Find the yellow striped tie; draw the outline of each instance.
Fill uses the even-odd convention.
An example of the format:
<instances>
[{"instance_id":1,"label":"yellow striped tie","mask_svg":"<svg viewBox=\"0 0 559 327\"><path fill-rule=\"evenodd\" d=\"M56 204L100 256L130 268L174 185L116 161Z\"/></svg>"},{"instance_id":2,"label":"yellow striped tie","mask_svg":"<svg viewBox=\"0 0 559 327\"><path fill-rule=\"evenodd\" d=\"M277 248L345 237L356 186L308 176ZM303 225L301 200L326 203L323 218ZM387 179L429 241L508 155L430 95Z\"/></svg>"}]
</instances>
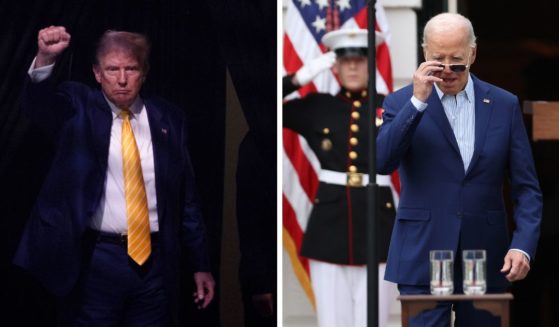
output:
<instances>
[{"instance_id":1,"label":"yellow striped tie","mask_svg":"<svg viewBox=\"0 0 559 327\"><path fill-rule=\"evenodd\" d=\"M128 254L138 265L142 265L149 257L151 253L151 246L149 218L147 199L141 166L141 162L137 145L130 122L130 112L124 109L120 114L123 120L122 129L122 150L126 208L128 219Z\"/></svg>"}]
</instances>

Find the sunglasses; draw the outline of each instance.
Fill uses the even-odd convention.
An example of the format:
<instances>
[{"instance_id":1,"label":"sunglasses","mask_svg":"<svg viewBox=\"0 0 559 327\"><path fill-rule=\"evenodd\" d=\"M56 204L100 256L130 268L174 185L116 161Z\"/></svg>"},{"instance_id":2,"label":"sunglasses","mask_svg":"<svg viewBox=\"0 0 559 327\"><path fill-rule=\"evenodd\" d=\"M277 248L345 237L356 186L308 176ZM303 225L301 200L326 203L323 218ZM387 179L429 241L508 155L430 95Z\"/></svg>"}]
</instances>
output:
<instances>
[{"instance_id":1,"label":"sunglasses","mask_svg":"<svg viewBox=\"0 0 559 327\"><path fill-rule=\"evenodd\" d=\"M447 67L452 71L457 73L464 72L469 66L469 64L440 64L439 67L443 68Z\"/></svg>"}]
</instances>

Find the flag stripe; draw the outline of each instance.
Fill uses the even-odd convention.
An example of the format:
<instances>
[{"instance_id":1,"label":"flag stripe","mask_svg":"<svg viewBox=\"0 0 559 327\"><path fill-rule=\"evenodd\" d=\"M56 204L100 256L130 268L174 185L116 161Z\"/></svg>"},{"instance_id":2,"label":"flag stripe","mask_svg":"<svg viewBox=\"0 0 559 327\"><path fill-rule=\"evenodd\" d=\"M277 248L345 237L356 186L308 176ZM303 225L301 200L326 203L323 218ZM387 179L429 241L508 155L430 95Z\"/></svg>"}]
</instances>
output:
<instances>
[{"instance_id":1,"label":"flag stripe","mask_svg":"<svg viewBox=\"0 0 559 327\"><path fill-rule=\"evenodd\" d=\"M318 160L304 139L294 132L288 129L284 129L283 136L284 153L288 160L283 160L290 162L296 174L294 177L296 177L303 188L309 199L313 199L316 193L318 181L318 176L317 171L319 171L320 167ZM287 169L291 169L291 167L283 167Z\"/></svg>"},{"instance_id":2,"label":"flag stripe","mask_svg":"<svg viewBox=\"0 0 559 327\"><path fill-rule=\"evenodd\" d=\"M285 71L289 74L295 73L298 69L302 67L303 63L300 59L295 50L292 43L291 44L290 38L284 35L284 46L283 50L285 55L285 59L283 63Z\"/></svg>"}]
</instances>

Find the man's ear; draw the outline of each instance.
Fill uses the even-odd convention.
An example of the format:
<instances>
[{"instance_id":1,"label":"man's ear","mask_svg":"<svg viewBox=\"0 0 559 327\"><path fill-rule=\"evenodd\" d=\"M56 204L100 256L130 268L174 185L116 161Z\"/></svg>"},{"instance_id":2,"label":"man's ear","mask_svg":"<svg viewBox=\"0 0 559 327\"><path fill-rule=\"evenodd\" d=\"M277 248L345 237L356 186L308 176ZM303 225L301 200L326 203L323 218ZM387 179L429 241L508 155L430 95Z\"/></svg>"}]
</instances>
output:
<instances>
[{"instance_id":1,"label":"man's ear","mask_svg":"<svg viewBox=\"0 0 559 327\"><path fill-rule=\"evenodd\" d=\"M332 70L336 76L337 75L339 74L339 62L337 59L332 67Z\"/></svg>"},{"instance_id":2,"label":"man's ear","mask_svg":"<svg viewBox=\"0 0 559 327\"><path fill-rule=\"evenodd\" d=\"M476 58L477 48L478 47L471 47L471 54L470 63L469 63L470 65L474 63Z\"/></svg>"},{"instance_id":3,"label":"man's ear","mask_svg":"<svg viewBox=\"0 0 559 327\"><path fill-rule=\"evenodd\" d=\"M101 84L101 70L99 66L97 65L93 65L92 68L95 78L99 84L100 82Z\"/></svg>"}]
</instances>

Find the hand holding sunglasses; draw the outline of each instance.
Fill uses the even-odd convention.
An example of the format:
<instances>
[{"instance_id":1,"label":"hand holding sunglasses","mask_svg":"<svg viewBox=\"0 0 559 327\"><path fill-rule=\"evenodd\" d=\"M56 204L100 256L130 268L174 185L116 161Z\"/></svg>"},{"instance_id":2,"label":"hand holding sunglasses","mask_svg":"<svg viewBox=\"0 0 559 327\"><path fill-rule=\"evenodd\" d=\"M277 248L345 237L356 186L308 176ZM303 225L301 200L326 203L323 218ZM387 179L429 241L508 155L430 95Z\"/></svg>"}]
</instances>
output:
<instances>
[{"instance_id":1,"label":"hand holding sunglasses","mask_svg":"<svg viewBox=\"0 0 559 327\"><path fill-rule=\"evenodd\" d=\"M414 75L413 80L413 94L415 98L422 102L425 102L432 92L432 88L434 83L443 82L440 76L444 68L440 66L441 62L434 60L429 60L420 64Z\"/></svg>"}]
</instances>

